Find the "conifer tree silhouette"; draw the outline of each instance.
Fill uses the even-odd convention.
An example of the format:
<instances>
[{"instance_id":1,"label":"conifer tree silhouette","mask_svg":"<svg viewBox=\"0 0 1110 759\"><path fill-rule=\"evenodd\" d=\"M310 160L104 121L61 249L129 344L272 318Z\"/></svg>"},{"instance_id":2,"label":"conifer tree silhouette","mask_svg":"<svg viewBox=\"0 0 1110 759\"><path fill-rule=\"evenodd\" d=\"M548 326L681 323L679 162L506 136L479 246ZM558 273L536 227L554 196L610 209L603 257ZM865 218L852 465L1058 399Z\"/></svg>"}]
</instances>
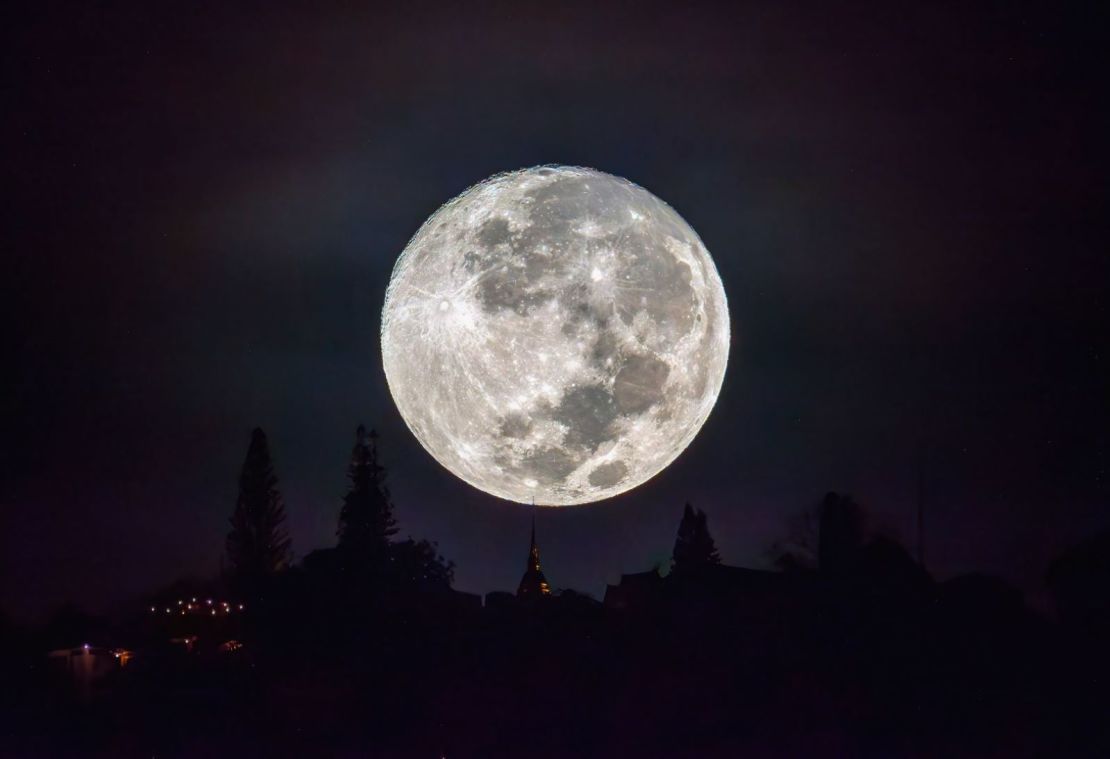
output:
<instances>
[{"instance_id":1,"label":"conifer tree silhouette","mask_svg":"<svg viewBox=\"0 0 1110 759\"><path fill-rule=\"evenodd\" d=\"M286 528L286 516L281 496L279 491L266 436L262 429L256 428L252 433L250 445L240 473L239 493L235 509L230 519L231 529L226 542L227 555L234 580L245 590L253 589L260 581L286 568L291 561L291 541Z\"/></svg>"},{"instance_id":2,"label":"conifer tree silhouette","mask_svg":"<svg viewBox=\"0 0 1110 759\"><path fill-rule=\"evenodd\" d=\"M397 532L390 493L385 483L387 471L378 462L377 435L374 431L367 432L361 424L356 431L356 441L352 451L348 474L350 489L344 498L340 513L337 533L339 547L344 553L368 559L374 556L384 556L388 550L391 539Z\"/></svg>"},{"instance_id":3,"label":"conifer tree silhouette","mask_svg":"<svg viewBox=\"0 0 1110 759\"><path fill-rule=\"evenodd\" d=\"M706 513L699 509L695 509L690 503L686 503L673 550L673 566L676 572L686 571L720 563L720 558L714 541L708 529Z\"/></svg>"}]
</instances>

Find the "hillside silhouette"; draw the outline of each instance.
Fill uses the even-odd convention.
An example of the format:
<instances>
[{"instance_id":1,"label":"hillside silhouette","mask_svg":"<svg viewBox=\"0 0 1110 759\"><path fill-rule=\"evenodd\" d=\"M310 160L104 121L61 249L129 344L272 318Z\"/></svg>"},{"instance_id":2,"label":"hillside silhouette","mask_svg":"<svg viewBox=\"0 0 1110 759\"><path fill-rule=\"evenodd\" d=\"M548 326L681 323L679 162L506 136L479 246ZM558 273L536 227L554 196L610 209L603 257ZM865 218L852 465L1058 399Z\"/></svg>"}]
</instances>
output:
<instances>
[{"instance_id":1,"label":"hillside silhouette","mask_svg":"<svg viewBox=\"0 0 1110 759\"><path fill-rule=\"evenodd\" d=\"M392 502L375 434L359 426L348 467L348 488L338 512L336 543L292 561L277 476L261 429L253 432L230 522L225 570L213 578L176 581L105 619L67 606L36 630L2 620L4 661L3 756L443 756L447 757L592 756L1097 756L1110 749L1104 698L1094 692L1110 673L1110 534L1101 534L1055 560L1046 572L1058 611L1050 617L1030 610L1019 591L998 578L974 573L938 582L898 541L869 526L866 509L846 494L829 493L814 503L806 525L772 547L774 571L729 566L721 562L706 512L688 503L677 514L671 564L624 574L599 597L550 585L559 559L542 555L542 522L521 540L522 579L517 593L491 592L482 597L452 589L453 566L429 541L398 537L401 508Z\"/></svg>"}]
</instances>

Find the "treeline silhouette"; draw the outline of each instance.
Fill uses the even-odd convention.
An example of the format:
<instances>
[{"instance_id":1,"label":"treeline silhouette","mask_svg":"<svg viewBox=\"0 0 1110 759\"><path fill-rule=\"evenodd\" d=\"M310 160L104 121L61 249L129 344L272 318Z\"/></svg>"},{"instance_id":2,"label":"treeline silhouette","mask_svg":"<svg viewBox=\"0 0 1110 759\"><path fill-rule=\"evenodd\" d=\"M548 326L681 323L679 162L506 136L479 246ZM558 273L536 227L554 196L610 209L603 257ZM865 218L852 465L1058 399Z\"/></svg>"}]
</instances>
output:
<instances>
[{"instance_id":1,"label":"treeline silhouette","mask_svg":"<svg viewBox=\"0 0 1110 759\"><path fill-rule=\"evenodd\" d=\"M336 544L293 562L283 504L264 432L253 431L228 532L225 566L217 578L177 581L113 618L97 618L66 607L40 629L24 630L3 618L4 701L0 756L396 756L401 757L1110 756L1107 684L1110 667L1110 531L1076 547L1051 564L1046 578L1058 611L1053 617L1031 611L1018 591L997 578L974 574L939 582L897 541L868 525L867 512L848 495L830 493L792 523L785 538L771 547L774 572L723 565L704 510L684 505L669 565L622 576L600 600L576 591L479 597L452 589L453 567L429 541L397 537L399 530L376 435L359 426L348 469L349 484L338 514Z\"/></svg>"}]
</instances>

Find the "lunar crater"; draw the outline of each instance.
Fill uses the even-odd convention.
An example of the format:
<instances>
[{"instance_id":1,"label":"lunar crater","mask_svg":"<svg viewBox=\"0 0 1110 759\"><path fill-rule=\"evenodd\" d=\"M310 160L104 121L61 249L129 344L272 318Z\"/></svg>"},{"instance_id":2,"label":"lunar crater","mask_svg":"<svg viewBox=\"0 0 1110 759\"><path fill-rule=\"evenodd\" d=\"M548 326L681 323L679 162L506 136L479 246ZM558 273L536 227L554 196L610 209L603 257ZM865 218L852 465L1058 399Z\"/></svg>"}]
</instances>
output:
<instances>
[{"instance_id":1,"label":"lunar crater","mask_svg":"<svg viewBox=\"0 0 1110 759\"><path fill-rule=\"evenodd\" d=\"M628 181L589 169L549 166L498 175L470 189L441 208L418 231L399 258L388 289L382 320L383 361L390 390L406 423L429 452L449 470L483 491L515 501L554 505L585 503L625 492L655 475L681 453L704 423L720 390L728 357L729 329L726 296L711 258L695 232L663 201Z\"/></svg>"}]
</instances>

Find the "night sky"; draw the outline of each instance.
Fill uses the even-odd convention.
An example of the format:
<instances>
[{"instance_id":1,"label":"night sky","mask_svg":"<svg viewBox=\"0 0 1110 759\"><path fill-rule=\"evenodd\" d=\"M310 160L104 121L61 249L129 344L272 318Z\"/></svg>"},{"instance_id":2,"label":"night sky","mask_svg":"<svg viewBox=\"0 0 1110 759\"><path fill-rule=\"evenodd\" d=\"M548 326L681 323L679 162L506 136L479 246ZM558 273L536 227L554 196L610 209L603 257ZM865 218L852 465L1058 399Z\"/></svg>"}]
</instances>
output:
<instances>
[{"instance_id":1,"label":"night sky","mask_svg":"<svg viewBox=\"0 0 1110 759\"><path fill-rule=\"evenodd\" d=\"M332 544L354 430L360 421L378 428L403 533L430 538L457 564L456 587L475 592L514 588L524 567L531 510L475 491L438 466L409 433L389 398L381 365L378 321L391 266L413 232L440 204L492 173L545 163L582 164L628 178L668 201L697 230L716 260L729 300L735 338L719 404L693 445L657 479L617 499L538 515L544 569L551 583L600 595L606 581L667 558L685 499L706 510L726 563L768 567L768 546L828 490L850 491L885 529L912 544L919 473L927 508L926 563L940 579L970 570L1002 574L1036 597L1046 565L1063 547L1110 524L1108 282L1101 26L1083 10L1015 3L813 8L771 2L732 10L679 4L395 4L391 11L307 3L303 11L231 11L219 4L31 4L3 19L3 305L8 347L0 409L1 609L15 616L41 615L68 599L99 611L186 574L209 576L217 570L251 427L269 433L298 556Z\"/></svg>"}]
</instances>

